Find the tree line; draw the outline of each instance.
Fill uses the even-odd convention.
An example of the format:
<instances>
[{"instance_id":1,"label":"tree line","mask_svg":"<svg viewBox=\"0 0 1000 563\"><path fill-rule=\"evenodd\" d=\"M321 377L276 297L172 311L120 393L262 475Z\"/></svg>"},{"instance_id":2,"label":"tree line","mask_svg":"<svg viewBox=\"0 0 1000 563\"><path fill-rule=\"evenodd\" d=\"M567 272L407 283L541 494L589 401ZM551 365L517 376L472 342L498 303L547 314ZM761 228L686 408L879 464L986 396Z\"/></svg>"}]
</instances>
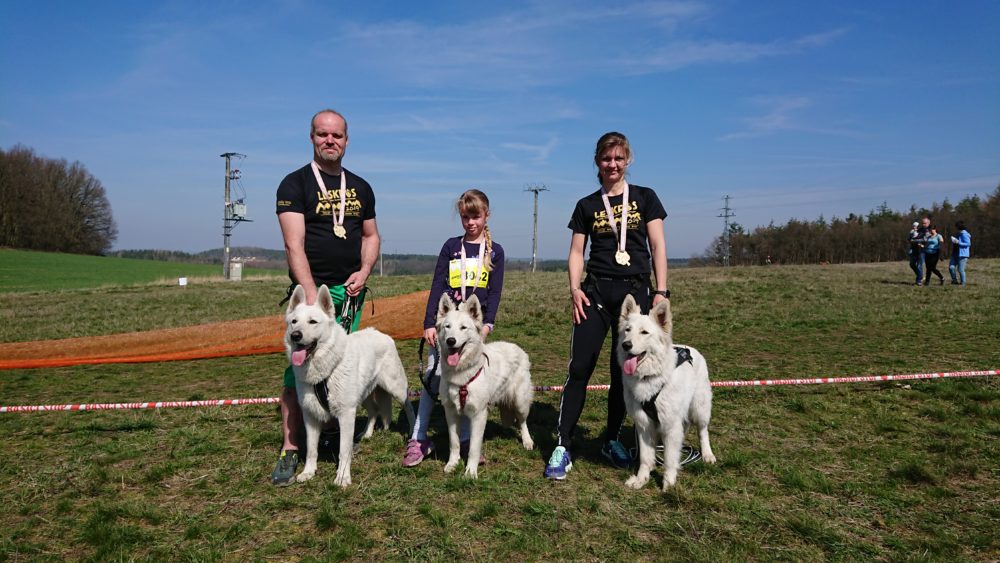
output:
<instances>
[{"instance_id":1,"label":"tree line","mask_svg":"<svg viewBox=\"0 0 1000 563\"><path fill-rule=\"evenodd\" d=\"M947 199L928 208L911 207L907 212L893 211L884 203L866 215L849 214L846 218L835 217L828 221L821 216L813 221L792 219L783 225L770 224L749 231L738 224L730 225L730 252L729 263L733 265L761 265L769 263L800 264L881 262L907 259L907 236L913 222L929 214L946 242L942 245L942 258L948 260L951 251L950 236L956 234L955 222L961 219L972 236L972 257L1000 257L1000 185L985 200L976 195L968 196L953 205ZM725 236L718 236L702 256L691 260L690 265L722 265L725 257Z\"/></svg>"},{"instance_id":2,"label":"tree line","mask_svg":"<svg viewBox=\"0 0 1000 563\"><path fill-rule=\"evenodd\" d=\"M117 237L117 229L105 191L100 181L91 175L80 162L69 163L63 159L51 159L38 156L32 149L17 145L7 151L0 149L0 246L21 249L99 255L108 252Z\"/></svg>"}]
</instances>

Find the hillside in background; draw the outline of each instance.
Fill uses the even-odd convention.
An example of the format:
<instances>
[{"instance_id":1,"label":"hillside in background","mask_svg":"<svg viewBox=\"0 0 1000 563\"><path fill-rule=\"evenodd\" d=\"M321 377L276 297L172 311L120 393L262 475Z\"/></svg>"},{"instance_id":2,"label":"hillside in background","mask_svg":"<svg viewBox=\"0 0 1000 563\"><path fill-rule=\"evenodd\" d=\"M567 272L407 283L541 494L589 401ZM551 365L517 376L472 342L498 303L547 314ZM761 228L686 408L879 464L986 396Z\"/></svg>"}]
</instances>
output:
<instances>
[{"instance_id":1,"label":"hillside in background","mask_svg":"<svg viewBox=\"0 0 1000 563\"><path fill-rule=\"evenodd\" d=\"M143 250L120 250L110 253L111 256L123 258L203 264L214 264L221 265L223 252L221 248L195 253L189 253L178 251L147 249ZM437 255L403 254L384 254L382 264L376 266L374 275L412 275L433 273L437 258ZM254 247L231 247L231 258L242 260L246 266L263 269L274 269L285 270L287 266L284 251ZM556 260L539 260L537 271L566 271L566 261L562 259ZM524 258L508 258L506 264L507 271L531 271L531 260ZM688 259L669 259L670 268L683 267L688 266Z\"/></svg>"}]
</instances>

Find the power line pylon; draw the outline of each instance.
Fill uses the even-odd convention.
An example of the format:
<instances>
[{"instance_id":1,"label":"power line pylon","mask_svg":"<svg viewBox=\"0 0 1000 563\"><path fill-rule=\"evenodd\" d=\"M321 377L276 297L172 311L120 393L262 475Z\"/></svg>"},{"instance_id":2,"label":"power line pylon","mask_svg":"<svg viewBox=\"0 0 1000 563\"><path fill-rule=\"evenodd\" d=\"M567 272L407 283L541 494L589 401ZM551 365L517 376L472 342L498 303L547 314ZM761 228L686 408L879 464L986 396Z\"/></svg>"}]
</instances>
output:
<instances>
[{"instance_id":1,"label":"power line pylon","mask_svg":"<svg viewBox=\"0 0 1000 563\"><path fill-rule=\"evenodd\" d=\"M241 221L245 221L246 207L241 199L236 206L231 200L230 182L240 178L240 172L231 168L231 161L232 157L245 158L243 154L232 152L228 152L221 155L225 160L226 171L225 176L224 209L224 236L223 259L223 276L225 280L231 280L230 261L230 244L231 232L235 225Z\"/></svg>"},{"instance_id":2,"label":"power line pylon","mask_svg":"<svg viewBox=\"0 0 1000 563\"><path fill-rule=\"evenodd\" d=\"M526 186L523 191L534 193L534 219L533 240L531 272L535 272L537 265L537 252L538 230L538 201L539 193L543 191L549 191L543 183L542 185Z\"/></svg>"},{"instance_id":3,"label":"power line pylon","mask_svg":"<svg viewBox=\"0 0 1000 563\"><path fill-rule=\"evenodd\" d=\"M723 266L729 266L730 264L731 246L730 231L730 224L729 219L735 216L729 204L731 197L730 195L724 195L724 207L720 209L724 212L716 217L724 218L724 228L722 241L723 247Z\"/></svg>"}]
</instances>

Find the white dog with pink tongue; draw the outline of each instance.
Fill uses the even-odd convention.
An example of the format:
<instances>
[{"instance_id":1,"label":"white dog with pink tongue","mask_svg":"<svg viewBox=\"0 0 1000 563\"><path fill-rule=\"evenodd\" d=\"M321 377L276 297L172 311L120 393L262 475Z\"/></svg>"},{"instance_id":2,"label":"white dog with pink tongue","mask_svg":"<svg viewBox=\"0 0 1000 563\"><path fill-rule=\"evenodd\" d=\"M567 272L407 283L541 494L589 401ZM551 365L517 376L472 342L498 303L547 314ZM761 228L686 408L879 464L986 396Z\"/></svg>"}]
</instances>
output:
<instances>
[{"instance_id":1,"label":"white dog with pink tongue","mask_svg":"<svg viewBox=\"0 0 1000 563\"><path fill-rule=\"evenodd\" d=\"M338 420L340 433L337 474L334 483L343 488L351 484L351 465L356 414L359 406L364 406L369 415L363 438L371 437L377 417L388 429L392 418L392 400L399 402L407 416L411 433L414 422L414 414L407 396L407 378L392 337L370 328L348 335L335 319L334 305L327 286L320 286L315 304L307 304L304 289L297 285L286 309L285 347L296 378L296 390L306 429L307 447L305 466L296 478L299 483L312 479L317 469L319 435L324 423L334 417Z\"/></svg>"},{"instance_id":2,"label":"white dog with pink tongue","mask_svg":"<svg viewBox=\"0 0 1000 563\"><path fill-rule=\"evenodd\" d=\"M470 440L465 476L476 480L489 407L493 405L499 406L502 421L519 429L523 448L531 450L534 444L526 424L533 397L533 388L530 377L530 362L527 354L517 345L507 342L484 343L482 339L483 315L481 304L475 295L456 307L448 295L442 295L439 303L436 323L439 351L446 361L441 367L442 376L441 401L445 411L450 443L449 459L444 468L445 472L453 472L460 460L459 421L464 414L470 420Z\"/></svg>"},{"instance_id":3,"label":"white dog with pink tongue","mask_svg":"<svg viewBox=\"0 0 1000 563\"><path fill-rule=\"evenodd\" d=\"M706 463L715 463L716 459L710 444L708 430L711 415L712 395L707 364L704 357L691 346L674 346L672 339L672 318L669 300L663 300L646 315L642 314L634 299L629 295L623 304L619 321L619 346L616 352L623 371L623 389L626 407L636 426L639 442L639 467L637 473L626 481L625 485L636 490L646 484L655 465L655 447L660 444L664 445L663 491L676 483L684 435L689 424L693 423L698 429L702 457Z\"/></svg>"}]
</instances>

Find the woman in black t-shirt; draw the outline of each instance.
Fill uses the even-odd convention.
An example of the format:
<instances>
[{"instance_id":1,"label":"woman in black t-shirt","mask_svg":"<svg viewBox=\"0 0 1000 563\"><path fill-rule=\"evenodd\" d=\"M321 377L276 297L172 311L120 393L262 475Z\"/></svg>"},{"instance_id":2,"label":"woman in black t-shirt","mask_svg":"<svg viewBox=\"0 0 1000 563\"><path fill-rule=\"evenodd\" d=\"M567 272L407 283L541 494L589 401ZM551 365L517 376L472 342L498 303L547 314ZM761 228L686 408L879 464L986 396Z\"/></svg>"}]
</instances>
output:
<instances>
[{"instance_id":1,"label":"woman in black t-shirt","mask_svg":"<svg viewBox=\"0 0 1000 563\"><path fill-rule=\"evenodd\" d=\"M585 401L587 385L594 370L609 329L612 333L612 351L618 344L618 319L625 296L631 294L644 312L667 296L667 265L663 220L666 214L655 192L649 188L629 184L626 180L627 169L633 159L628 139L620 133L609 131L598 140L594 158L602 188L578 201L568 227L573 231L568 263L573 322L569 372L562 396L558 426L558 443L545 469L545 478L563 480L572 466L569 446ZM612 352L610 360L610 385L607 422L601 451L616 467L627 468L632 462L631 456L618 439L625 416L621 369ZM591 247L584 280L584 251L589 238ZM650 272L655 272L655 290L650 281Z\"/></svg>"}]
</instances>

